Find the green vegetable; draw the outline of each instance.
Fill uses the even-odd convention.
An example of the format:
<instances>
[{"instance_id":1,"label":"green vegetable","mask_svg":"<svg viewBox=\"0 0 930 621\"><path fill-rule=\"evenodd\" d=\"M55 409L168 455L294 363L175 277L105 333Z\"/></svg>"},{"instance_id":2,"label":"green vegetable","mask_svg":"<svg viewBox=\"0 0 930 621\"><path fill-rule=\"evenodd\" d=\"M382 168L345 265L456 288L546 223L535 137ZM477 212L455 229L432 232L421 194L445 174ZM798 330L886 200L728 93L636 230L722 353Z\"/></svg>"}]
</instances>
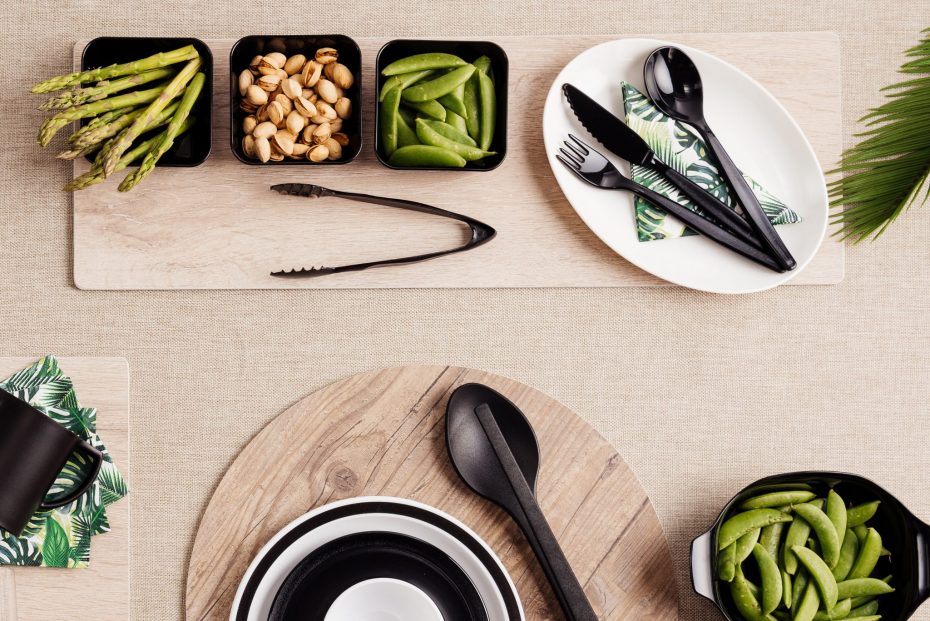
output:
<instances>
[{"instance_id":1,"label":"green vegetable","mask_svg":"<svg viewBox=\"0 0 930 621\"><path fill-rule=\"evenodd\" d=\"M794 577L792 588L792 614L796 615L799 607L804 597L809 581L809 576L805 570L801 568Z\"/></svg>"},{"instance_id":2,"label":"green vegetable","mask_svg":"<svg viewBox=\"0 0 930 621\"><path fill-rule=\"evenodd\" d=\"M394 88L398 88L403 89L434 73L434 70L422 70L403 74L395 75L385 80L379 95L379 102L383 102L387 93Z\"/></svg>"},{"instance_id":3,"label":"green vegetable","mask_svg":"<svg viewBox=\"0 0 930 621\"><path fill-rule=\"evenodd\" d=\"M756 528L739 538L735 544L736 547L735 554L737 564L741 564L753 553L753 549L760 537L761 529Z\"/></svg>"},{"instance_id":4,"label":"green vegetable","mask_svg":"<svg viewBox=\"0 0 930 621\"><path fill-rule=\"evenodd\" d=\"M464 118L468 118L468 112L464 103L464 91L466 82L458 86L451 92L437 99L440 103L449 110Z\"/></svg>"},{"instance_id":5,"label":"green vegetable","mask_svg":"<svg viewBox=\"0 0 930 621\"><path fill-rule=\"evenodd\" d=\"M109 82L102 82L92 87L77 88L50 99L38 107L39 110L65 109L86 103L102 99L114 93L120 92L144 84L169 77L173 74L173 69L160 68L133 75Z\"/></svg>"},{"instance_id":6,"label":"green vegetable","mask_svg":"<svg viewBox=\"0 0 930 621\"><path fill-rule=\"evenodd\" d=\"M831 569L836 566L839 558L840 550L839 536L829 517L820 509L810 504L801 503L792 507L795 513L808 523L813 530L819 542L823 559Z\"/></svg>"},{"instance_id":7,"label":"green vegetable","mask_svg":"<svg viewBox=\"0 0 930 621\"><path fill-rule=\"evenodd\" d=\"M831 621L837 619L844 619L849 616L852 606L851 607L852 600L847 598L840 601L829 612L825 611L819 611L815 614L814 621Z\"/></svg>"},{"instance_id":8,"label":"green vegetable","mask_svg":"<svg viewBox=\"0 0 930 621\"><path fill-rule=\"evenodd\" d=\"M486 74L493 79L492 61L488 56L484 55L475 60L473 64L479 72Z\"/></svg>"},{"instance_id":9,"label":"green vegetable","mask_svg":"<svg viewBox=\"0 0 930 621\"><path fill-rule=\"evenodd\" d=\"M759 542L773 558L779 558L779 546L785 527L785 522L774 523L761 529Z\"/></svg>"},{"instance_id":10,"label":"green vegetable","mask_svg":"<svg viewBox=\"0 0 930 621\"><path fill-rule=\"evenodd\" d=\"M397 88L390 90L381 105L380 118L381 146L384 153L390 158L398 146L398 109L402 91Z\"/></svg>"},{"instance_id":11,"label":"green vegetable","mask_svg":"<svg viewBox=\"0 0 930 621\"><path fill-rule=\"evenodd\" d=\"M407 122L405 118L398 112L397 117L397 146L401 147L421 144L418 139L414 130Z\"/></svg>"},{"instance_id":12,"label":"green vegetable","mask_svg":"<svg viewBox=\"0 0 930 621\"><path fill-rule=\"evenodd\" d=\"M403 91L403 97L405 101L417 103L434 100L453 91L467 80L475 72L475 67L469 64L453 70L437 78L410 86Z\"/></svg>"},{"instance_id":13,"label":"green vegetable","mask_svg":"<svg viewBox=\"0 0 930 621\"><path fill-rule=\"evenodd\" d=\"M809 523L802 519L792 521L785 538L783 553L783 564L786 570L789 574L794 575L797 570L798 566L797 560L792 551L792 547L806 544L811 529ZM816 500L809 503L813 506L819 508L822 503Z\"/></svg>"},{"instance_id":14,"label":"green vegetable","mask_svg":"<svg viewBox=\"0 0 930 621\"><path fill-rule=\"evenodd\" d=\"M793 618L796 621L813 621L820 605L820 599L816 588L813 583L809 583L806 587Z\"/></svg>"},{"instance_id":15,"label":"green vegetable","mask_svg":"<svg viewBox=\"0 0 930 621\"><path fill-rule=\"evenodd\" d=\"M198 53L192 44L172 51L156 54L147 58L123 64L113 65L107 67L72 73L67 75L54 77L38 84L32 88L32 93L45 93L65 89L82 83L99 81L122 76L136 74L149 70L200 58Z\"/></svg>"},{"instance_id":16,"label":"green vegetable","mask_svg":"<svg viewBox=\"0 0 930 621\"><path fill-rule=\"evenodd\" d=\"M841 581L846 579L857 557L860 544L857 536L848 528L841 548L838 564L833 569L833 574L837 581Z\"/></svg>"},{"instance_id":17,"label":"green vegetable","mask_svg":"<svg viewBox=\"0 0 930 621\"><path fill-rule=\"evenodd\" d=\"M895 591L892 587L884 581L873 578L857 578L859 579L847 580L838 583L837 588L838 597L843 598L852 598L873 596L886 594Z\"/></svg>"},{"instance_id":18,"label":"green vegetable","mask_svg":"<svg viewBox=\"0 0 930 621\"><path fill-rule=\"evenodd\" d=\"M718 531L718 549L722 549L735 542L738 538L755 529L764 527L775 523L792 521L792 517L784 512L771 509L759 509L742 512L728 518L720 527Z\"/></svg>"},{"instance_id":19,"label":"green vegetable","mask_svg":"<svg viewBox=\"0 0 930 621\"><path fill-rule=\"evenodd\" d=\"M882 539L879 533L873 528L869 528L867 534L863 543L859 550L858 555L846 578L847 579L867 578L871 575L876 566L882 551Z\"/></svg>"},{"instance_id":20,"label":"green vegetable","mask_svg":"<svg viewBox=\"0 0 930 621\"><path fill-rule=\"evenodd\" d=\"M459 132L468 136L469 141L465 144L477 144L468 134L466 120L462 117L454 112L447 110L446 119L446 123L455 129Z\"/></svg>"},{"instance_id":21,"label":"green vegetable","mask_svg":"<svg viewBox=\"0 0 930 621\"><path fill-rule=\"evenodd\" d=\"M406 57L398 60L391 63L382 70L382 75L389 76L403 74L431 69L441 69L455 67L459 67L467 64L464 60L457 56L445 53L424 53Z\"/></svg>"},{"instance_id":22,"label":"green vegetable","mask_svg":"<svg viewBox=\"0 0 930 621\"><path fill-rule=\"evenodd\" d=\"M880 604L879 604L878 600L873 600L858 607L852 608L849 614L850 617L861 617L874 615L878 612Z\"/></svg>"},{"instance_id":23,"label":"green vegetable","mask_svg":"<svg viewBox=\"0 0 930 621\"><path fill-rule=\"evenodd\" d=\"M779 570L782 582L783 602L785 607L790 610L792 606L792 601L793 589L791 576L786 572ZM773 559L777 557L772 556Z\"/></svg>"},{"instance_id":24,"label":"green vegetable","mask_svg":"<svg viewBox=\"0 0 930 621\"><path fill-rule=\"evenodd\" d=\"M717 566L717 574L720 579L726 582L732 582L736 574L736 543L733 543L718 553Z\"/></svg>"},{"instance_id":25,"label":"green vegetable","mask_svg":"<svg viewBox=\"0 0 930 621\"><path fill-rule=\"evenodd\" d=\"M442 148L456 153L467 161L472 161L479 160L493 153L448 139L429 126L425 119L418 119L416 125L416 133L420 141L424 144Z\"/></svg>"},{"instance_id":26,"label":"green vegetable","mask_svg":"<svg viewBox=\"0 0 930 621\"><path fill-rule=\"evenodd\" d=\"M441 135L456 142L474 147L478 146L473 139L465 133L458 130L449 124L438 121L425 119L421 119L421 122L427 125Z\"/></svg>"},{"instance_id":27,"label":"green vegetable","mask_svg":"<svg viewBox=\"0 0 930 621\"><path fill-rule=\"evenodd\" d=\"M863 525L875 516L880 505L880 501L875 501L848 508L847 515L847 527L852 528Z\"/></svg>"},{"instance_id":28,"label":"green vegetable","mask_svg":"<svg viewBox=\"0 0 930 621\"><path fill-rule=\"evenodd\" d=\"M842 546L847 530L847 509L844 501L835 490L831 489L826 500L826 513L834 527L834 529L838 536L840 546Z\"/></svg>"},{"instance_id":29,"label":"green vegetable","mask_svg":"<svg viewBox=\"0 0 930 621\"><path fill-rule=\"evenodd\" d=\"M783 599L784 585L781 573L775 560L761 545L755 544L752 550L752 554L759 568L762 592L762 612L767 614L775 610Z\"/></svg>"},{"instance_id":30,"label":"green vegetable","mask_svg":"<svg viewBox=\"0 0 930 621\"><path fill-rule=\"evenodd\" d=\"M409 107L424 115L437 120L442 121L446 121L446 109L436 101L416 102L403 101L404 105Z\"/></svg>"},{"instance_id":31,"label":"green vegetable","mask_svg":"<svg viewBox=\"0 0 930 621\"><path fill-rule=\"evenodd\" d=\"M812 580L816 585L826 609L830 612L836 604L839 598L837 583L828 565L815 552L800 546L794 546L792 550L799 561L808 571ZM844 599L851 596L845 594Z\"/></svg>"},{"instance_id":32,"label":"green vegetable","mask_svg":"<svg viewBox=\"0 0 930 621\"><path fill-rule=\"evenodd\" d=\"M479 140L479 147L485 150L489 149L494 136L496 119L496 95L494 85L490 77L485 72L479 72L478 76L479 82L480 123Z\"/></svg>"},{"instance_id":33,"label":"green vegetable","mask_svg":"<svg viewBox=\"0 0 930 621\"><path fill-rule=\"evenodd\" d=\"M752 497L743 502L740 506L741 509L777 508L806 502L815 498L816 494L812 492L804 490L787 490L768 493Z\"/></svg>"},{"instance_id":34,"label":"green vegetable","mask_svg":"<svg viewBox=\"0 0 930 621\"><path fill-rule=\"evenodd\" d=\"M475 72L464 85L463 94L463 100L467 113L465 117L466 129L470 136L477 141L480 137L480 116L479 91L478 76L480 70Z\"/></svg>"},{"instance_id":35,"label":"green vegetable","mask_svg":"<svg viewBox=\"0 0 930 621\"><path fill-rule=\"evenodd\" d=\"M741 572L738 571L736 576L730 586L731 595L735 606L742 616L749 621L761 621L766 618L758 601L751 591L748 582Z\"/></svg>"},{"instance_id":36,"label":"green vegetable","mask_svg":"<svg viewBox=\"0 0 930 621\"><path fill-rule=\"evenodd\" d=\"M464 167L466 163L465 159L455 153L443 148L426 145L412 145L399 148L390 156L389 164L401 167Z\"/></svg>"}]
</instances>

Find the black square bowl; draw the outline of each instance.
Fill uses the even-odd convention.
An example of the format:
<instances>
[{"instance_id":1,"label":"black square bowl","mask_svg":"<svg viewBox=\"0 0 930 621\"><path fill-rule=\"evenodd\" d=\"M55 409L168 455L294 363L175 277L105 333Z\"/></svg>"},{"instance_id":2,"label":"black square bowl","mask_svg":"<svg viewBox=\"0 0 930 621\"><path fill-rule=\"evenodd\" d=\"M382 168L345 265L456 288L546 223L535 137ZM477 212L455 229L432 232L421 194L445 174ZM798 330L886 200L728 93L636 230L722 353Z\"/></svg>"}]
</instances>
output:
<instances>
[{"instance_id":1,"label":"black square bowl","mask_svg":"<svg viewBox=\"0 0 930 621\"><path fill-rule=\"evenodd\" d=\"M484 41L425 40L398 39L390 41L380 49L376 63L377 87L374 91L376 113L375 136L376 153L379 160L384 166L398 170L488 171L497 168L506 157L507 141L508 80L509 61L505 51L496 43ZM455 54L469 63L486 54L490 60L496 89L496 116L495 135L489 150L497 154L475 162L467 162L465 168L433 167L400 167L389 164L387 156L382 149L380 135L380 106L378 100L381 88L388 78L380 74L383 68L395 61L408 56L430 52L438 52Z\"/></svg>"},{"instance_id":2,"label":"black square bowl","mask_svg":"<svg viewBox=\"0 0 930 621\"><path fill-rule=\"evenodd\" d=\"M158 161L158 167L193 167L202 164L209 156L212 148L213 74L213 57L210 49L202 40L193 38L138 37L97 37L87 44L82 55L82 69L87 69L134 61L159 53L171 51L192 44L200 54L203 62L201 70L205 73L206 79L203 91L192 112L197 121L191 129L175 141L173 145ZM153 134L164 130L163 126L157 130L153 130Z\"/></svg>"},{"instance_id":3,"label":"black square bowl","mask_svg":"<svg viewBox=\"0 0 930 621\"><path fill-rule=\"evenodd\" d=\"M335 34L331 35L284 35L272 36L254 35L243 37L235 43L230 52L229 90L230 94L230 145L234 154L241 162L251 165L322 165L345 164L355 159L362 148L362 105L361 94L362 60L361 51L357 43L348 36ZM242 148L243 133L242 124L247 114L239 108L240 96L238 89L238 76L250 63L255 56L278 52L288 56L301 53L311 59L318 48L331 47L337 50L339 55L338 61L347 67L354 75L353 85L344 93L353 103L353 112L349 119L344 120L342 130L349 138L349 144L343 148L343 157L338 160L326 160L316 163L306 159L295 160L289 159L266 163L247 157Z\"/></svg>"}]
</instances>

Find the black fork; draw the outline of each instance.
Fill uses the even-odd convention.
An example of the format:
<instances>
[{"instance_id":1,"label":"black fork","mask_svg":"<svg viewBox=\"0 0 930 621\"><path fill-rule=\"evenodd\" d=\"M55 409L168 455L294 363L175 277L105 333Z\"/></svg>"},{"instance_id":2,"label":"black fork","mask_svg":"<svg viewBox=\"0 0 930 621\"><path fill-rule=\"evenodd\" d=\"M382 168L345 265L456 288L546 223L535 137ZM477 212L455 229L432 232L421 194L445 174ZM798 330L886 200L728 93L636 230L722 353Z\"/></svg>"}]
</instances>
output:
<instances>
[{"instance_id":1,"label":"black fork","mask_svg":"<svg viewBox=\"0 0 930 621\"><path fill-rule=\"evenodd\" d=\"M699 214L660 194L627 178L602 154L570 133L569 139L564 141L564 146L556 156L566 167L587 183L603 189L616 189L629 191L657 206L679 219L695 231L739 254L776 272L785 271L775 260L766 253L758 243L748 243L703 217Z\"/></svg>"}]
</instances>

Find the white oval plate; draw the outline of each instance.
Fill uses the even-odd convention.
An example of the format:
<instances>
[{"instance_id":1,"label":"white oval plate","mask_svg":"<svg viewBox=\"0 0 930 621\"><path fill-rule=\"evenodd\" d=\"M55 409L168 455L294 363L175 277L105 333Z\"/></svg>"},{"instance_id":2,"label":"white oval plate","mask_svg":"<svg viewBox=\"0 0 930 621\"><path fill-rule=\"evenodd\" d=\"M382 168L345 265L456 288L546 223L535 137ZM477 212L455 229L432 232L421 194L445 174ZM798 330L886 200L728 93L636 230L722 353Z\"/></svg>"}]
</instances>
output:
<instances>
[{"instance_id":1,"label":"white oval plate","mask_svg":"<svg viewBox=\"0 0 930 621\"><path fill-rule=\"evenodd\" d=\"M546 152L555 177L568 201L586 224L610 248L636 266L676 285L717 293L746 293L760 291L785 283L802 271L815 255L826 233L829 207L824 176L811 146L788 111L765 89L745 73L707 53L675 43L646 39L621 39L596 46L578 55L557 76L546 99L543 117L543 130ZM569 132L596 147L628 176L630 167L588 134L575 117L560 92L565 81L575 85L621 119L625 118L620 84L625 81L645 92L642 73L644 62L653 49L673 44L686 52L698 66L704 83L705 112L708 122L742 170L755 179L800 214L803 222L775 227L799 265L794 271L780 274L752 262L700 236L640 242L637 236L633 196L629 192L604 190L588 185L569 171L554 157Z\"/></svg>"},{"instance_id":2,"label":"white oval plate","mask_svg":"<svg viewBox=\"0 0 930 621\"><path fill-rule=\"evenodd\" d=\"M484 604L490 621L508 621L506 605L491 574L478 557L453 535L431 524L406 516L388 513L364 513L336 519L311 530L289 545L273 562L259 582L248 611L248 621L267 621L275 597L283 582L294 568L315 549L338 538L355 533L375 531L401 534L417 538L442 550L469 576ZM276 543L292 530L307 520L323 513L351 504L375 502L403 504L416 507L442 517L460 528L489 553L507 580L518 606L521 620L524 615L517 591L503 565L490 547L472 530L451 516L430 506L406 499L386 497L359 497L327 504L294 520L275 535L256 555L240 582L230 614L230 621L235 621L239 612L245 588L257 566Z\"/></svg>"}]
</instances>

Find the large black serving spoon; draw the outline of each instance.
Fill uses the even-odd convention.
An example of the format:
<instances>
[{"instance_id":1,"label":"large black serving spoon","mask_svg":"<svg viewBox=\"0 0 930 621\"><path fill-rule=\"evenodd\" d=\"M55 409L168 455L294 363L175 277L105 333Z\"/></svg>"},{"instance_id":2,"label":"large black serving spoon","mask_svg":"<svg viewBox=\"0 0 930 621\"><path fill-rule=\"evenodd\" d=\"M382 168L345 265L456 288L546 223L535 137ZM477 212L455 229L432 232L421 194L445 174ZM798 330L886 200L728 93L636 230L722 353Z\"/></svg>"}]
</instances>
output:
<instances>
[{"instance_id":1,"label":"large black serving spoon","mask_svg":"<svg viewBox=\"0 0 930 621\"><path fill-rule=\"evenodd\" d=\"M774 259L786 270L793 270L797 263L765 214L755 194L706 121L703 109L703 83L699 72L693 61L680 49L673 47L662 47L651 53L644 65L644 78L648 95L656 106L669 117L688 124L695 128L705 140L711 152L721 166L721 173L735 193L738 201L763 244L771 253Z\"/></svg>"},{"instance_id":2,"label":"large black serving spoon","mask_svg":"<svg viewBox=\"0 0 930 621\"><path fill-rule=\"evenodd\" d=\"M473 491L506 510L520 527L537 557L568 621L596 621L597 617L536 500L535 491L540 452L536 436L531 426L519 408L498 392L482 384L465 384L455 390L450 397L446 415L446 438L451 459L458 474Z\"/></svg>"}]
</instances>

